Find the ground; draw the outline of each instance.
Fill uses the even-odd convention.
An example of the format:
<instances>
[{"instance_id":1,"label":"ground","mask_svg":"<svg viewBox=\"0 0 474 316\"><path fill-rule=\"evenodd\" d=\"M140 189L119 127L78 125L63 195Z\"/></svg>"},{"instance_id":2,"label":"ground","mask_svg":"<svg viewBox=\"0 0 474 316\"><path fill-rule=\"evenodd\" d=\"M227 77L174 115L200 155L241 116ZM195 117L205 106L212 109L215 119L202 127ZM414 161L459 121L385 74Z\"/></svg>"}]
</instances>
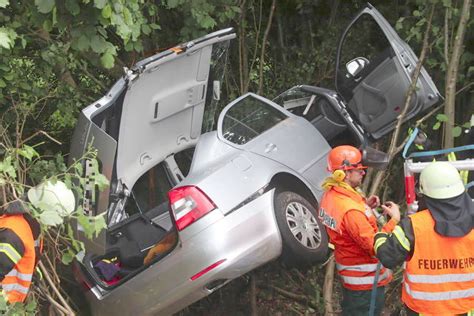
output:
<instances>
[{"instance_id":1,"label":"ground","mask_svg":"<svg viewBox=\"0 0 474 316\"><path fill-rule=\"evenodd\" d=\"M259 316L270 315L274 316L299 315L324 315L324 308L322 286L324 282L325 266L320 264L304 269L291 268L283 266L280 262L276 261L263 266L251 273L257 279L257 307ZM181 311L177 316L232 315L238 316L251 315L250 296L250 273L231 282L218 291ZM402 315L400 297L400 291L401 271L396 270L394 281L386 290L386 306L382 316L397 315ZM337 316L341 311L339 303L341 299L341 285L336 276L334 285L333 304Z\"/></svg>"}]
</instances>

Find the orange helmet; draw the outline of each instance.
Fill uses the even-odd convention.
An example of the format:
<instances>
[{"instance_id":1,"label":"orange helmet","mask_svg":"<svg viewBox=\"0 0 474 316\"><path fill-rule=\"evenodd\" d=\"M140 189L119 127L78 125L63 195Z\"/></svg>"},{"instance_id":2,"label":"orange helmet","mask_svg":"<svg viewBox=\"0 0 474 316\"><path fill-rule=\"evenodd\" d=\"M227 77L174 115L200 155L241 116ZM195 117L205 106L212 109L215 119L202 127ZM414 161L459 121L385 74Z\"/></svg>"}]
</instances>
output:
<instances>
[{"instance_id":1,"label":"orange helmet","mask_svg":"<svg viewBox=\"0 0 474 316\"><path fill-rule=\"evenodd\" d=\"M346 145L334 147L329 153L328 158L328 170L332 172L336 170L366 169L367 167L362 165L362 156L360 151L356 148L352 146Z\"/></svg>"}]
</instances>

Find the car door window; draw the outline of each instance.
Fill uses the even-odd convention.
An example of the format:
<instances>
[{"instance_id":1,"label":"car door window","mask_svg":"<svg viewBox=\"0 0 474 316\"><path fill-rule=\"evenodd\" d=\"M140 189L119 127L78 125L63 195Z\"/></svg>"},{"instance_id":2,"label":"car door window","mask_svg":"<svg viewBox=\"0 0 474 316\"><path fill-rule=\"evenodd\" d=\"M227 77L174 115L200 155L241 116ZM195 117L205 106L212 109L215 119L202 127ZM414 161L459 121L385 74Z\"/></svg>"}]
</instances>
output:
<instances>
[{"instance_id":1,"label":"car door window","mask_svg":"<svg viewBox=\"0 0 474 316\"><path fill-rule=\"evenodd\" d=\"M348 110L352 116L364 129L366 133L374 139L378 139L394 129L405 104L405 97L412 81L412 73L417 63L417 57L411 49L398 35L387 20L371 5L367 4L356 16L345 30L338 47L336 62L336 89L346 102ZM417 83L417 88L412 97L404 120L408 120L422 110L426 110L436 104L440 98L439 92L424 68L422 68Z\"/></svg>"},{"instance_id":2,"label":"car door window","mask_svg":"<svg viewBox=\"0 0 474 316\"><path fill-rule=\"evenodd\" d=\"M368 14L363 14L351 27L343 41L338 72L338 87L346 99L351 99L353 90L356 85L375 69L394 55L392 48L385 35L373 17ZM347 64L354 60L353 64L360 65L356 73L350 74L347 68ZM360 58L366 60L365 64L356 62Z\"/></svg>"},{"instance_id":3,"label":"car door window","mask_svg":"<svg viewBox=\"0 0 474 316\"><path fill-rule=\"evenodd\" d=\"M223 119L222 128L222 134L225 139L235 144L242 145L246 143L287 118L287 116L279 110L251 95L248 95L240 100L227 110Z\"/></svg>"}]
</instances>

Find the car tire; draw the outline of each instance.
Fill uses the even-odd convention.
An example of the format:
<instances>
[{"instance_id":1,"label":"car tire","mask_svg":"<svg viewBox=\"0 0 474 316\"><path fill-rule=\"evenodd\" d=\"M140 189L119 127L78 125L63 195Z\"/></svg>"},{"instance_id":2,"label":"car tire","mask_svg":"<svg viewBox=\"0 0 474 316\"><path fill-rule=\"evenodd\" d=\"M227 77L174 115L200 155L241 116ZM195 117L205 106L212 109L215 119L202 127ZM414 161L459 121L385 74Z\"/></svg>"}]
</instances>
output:
<instances>
[{"instance_id":1,"label":"car tire","mask_svg":"<svg viewBox=\"0 0 474 316\"><path fill-rule=\"evenodd\" d=\"M304 198L298 194L290 191L277 192L275 199L275 215L282 239L282 254L281 258L286 264L295 265L306 265L326 260L328 252L328 238L324 227L318 218L315 207Z\"/></svg>"}]
</instances>

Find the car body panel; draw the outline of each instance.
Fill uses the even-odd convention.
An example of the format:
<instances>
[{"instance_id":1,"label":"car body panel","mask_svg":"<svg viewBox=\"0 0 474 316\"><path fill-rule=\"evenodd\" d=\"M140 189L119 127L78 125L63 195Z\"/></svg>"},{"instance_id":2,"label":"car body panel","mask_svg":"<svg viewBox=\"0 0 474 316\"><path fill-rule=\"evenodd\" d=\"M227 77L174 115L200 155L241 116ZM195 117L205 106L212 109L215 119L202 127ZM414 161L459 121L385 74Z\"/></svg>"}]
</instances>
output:
<instances>
[{"instance_id":1,"label":"car body panel","mask_svg":"<svg viewBox=\"0 0 474 316\"><path fill-rule=\"evenodd\" d=\"M94 120L95 117L99 117L101 113L114 106L121 96L125 86L123 79L120 79L105 96L93 104L84 109L80 114L72 140L71 152L69 159L70 164L75 160L83 159L84 152L87 152L89 145L93 148L101 148L97 152L97 158L100 167L99 171L109 179L113 178L114 165L117 145L117 141L105 131L107 127L97 125L96 123L107 124L105 120ZM89 216L95 216L105 212L108 208L109 204L110 186L99 192L95 187L85 189L89 192L83 196L82 205L85 214ZM96 238L90 239L86 237L81 226L76 222L77 229L76 234L77 238L84 243L85 249L98 254L104 253L105 249L104 247L106 238L103 230ZM86 174L88 174L88 161L83 163Z\"/></svg>"},{"instance_id":2,"label":"car body panel","mask_svg":"<svg viewBox=\"0 0 474 316\"><path fill-rule=\"evenodd\" d=\"M211 282L220 279L233 279L277 257L281 251L281 242L272 207L274 190L271 190L235 212L224 217L219 220L219 225L211 225L204 232L184 241L169 255L161 260L158 264L150 266L147 270L114 290L113 295L108 295L99 300L95 299L92 293L88 294L93 306L94 314L101 315L117 314L124 315L135 315L139 305L141 315L168 315L178 311L183 307L213 292L203 288ZM222 259L227 259L221 265L194 281L189 280L192 276L213 263ZM133 298L133 304L123 298ZM192 257L192 262L186 259Z\"/></svg>"},{"instance_id":3,"label":"car body panel","mask_svg":"<svg viewBox=\"0 0 474 316\"><path fill-rule=\"evenodd\" d=\"M280 173L290 174L304 183L310 188L316 198L319 194L306 178L281 163L271 160L254 153L241 150L240 154L227 161L223 161L223 164L213 172L206 175L206 177L197 176L196 178L191 174L179 185L195 184L206 193L224 214L232 212L241 204L257 194L258 190L264 189L271 181L274 176ZM320 158L325 165L325 156ZM321 179L320 174L317 179ZM190 226L189 229L195 229Z\"/></svg>"},{"instance_id":4,"label":"car body panel","mask_svg":"<svg viewBox=\"0 0 474 316\"><path fill-rule=\"evenodd\" d=\"M234 31L230 28L215 32L160 53L139 62L121 78L117 81L104 97L85 108L80 114L72 140L70 162L80 159L90 145L98 150L97 155L101 168L101 172L110 180L118 179L116 183L99 193L94 187L84 194L83 203L85 215L95 216L117 206L120 201L110 201L111 194L118 196L126 188L131 189L134 183L145 171L166 158L169 154L194 145L200 135L208 82L212 48L214 44L225 42L235 37ZM83 235L81 225L77 225L78 239L85 243L87 249L96 254L103 254L106 249L106 238L104 231L92 241ZM96 204L91 206L90 195L96 195ZM136 132L141 131L138 142ZM167 135L158 137L155 135Z\"/></svg>"},{"instance_id":5,"label":"car body panel","mask_svg":"<svg viewBox=\"0 0 474 316\"><path fill-rule=\"evenodd\" d=\"M318 161L324 158L331 147L316 128L305 119L295 115L267 99L252 93L247 93L226 106L220 115L218 123L218 134L220 139L224 142L243 150L252 152L280 163L305 176L307 171ZM229 110L239 105L242 100L248 98L255 98L283 113L287 118L283 120L258 136L243 145L239 145L229 141L223 136L223 122L225 117ZM307 135L313 135L308 138ZM298 155L294 154L298 151Z\"/></svg>"},{"instance_id":6,"label":"car body panel","mask_svg":"<svg viewBox=\"0 0 474 316\"><path fill-rule=\"evenodd\" d=\"M118 145L117 178L121 180L127 187L131 188L140 175L170 154L195 145L201 130L208 83L212 49L214 43L226 41L236 36L232 33L219 37L211 37L207 40L193 45L184 52L167 56L161 59L138 66L141 70L140 74L135 77L131 78L124 100Z\"/></svg>"},{"instance_id":7,"label":"car body panel","mask_svg":"<svg viewBox=\"0 0 474 316\"><path fill-rule=\"evenodd\" d=\"M409 46L402 40L385 19L373 6L367 4L352 21L344 32L339 45L336 64L337 73L336 80L336 89L345 99L349 108L369 135L374 139L379 139L388 132L392 130L403 108L406 94L410 86L412 73L416 66L418 59ZM341 62L342 54L353 49L355 42L350 42L354 25L358 26L359 21L363 23L371 23L370 32L378 32L379 36L373 41L382 41L387 43L386 49L378 51L375 56L361 56L362 58L369 57L368 64L359 74L352 76L341 70L342 66ZM412 97L405 120L409 119L421 111L428 109L440 100L440 94L424 67L417 82L417 88ZM386 41L378 37L385 36Z\"/></svg>"}]
</instances>

